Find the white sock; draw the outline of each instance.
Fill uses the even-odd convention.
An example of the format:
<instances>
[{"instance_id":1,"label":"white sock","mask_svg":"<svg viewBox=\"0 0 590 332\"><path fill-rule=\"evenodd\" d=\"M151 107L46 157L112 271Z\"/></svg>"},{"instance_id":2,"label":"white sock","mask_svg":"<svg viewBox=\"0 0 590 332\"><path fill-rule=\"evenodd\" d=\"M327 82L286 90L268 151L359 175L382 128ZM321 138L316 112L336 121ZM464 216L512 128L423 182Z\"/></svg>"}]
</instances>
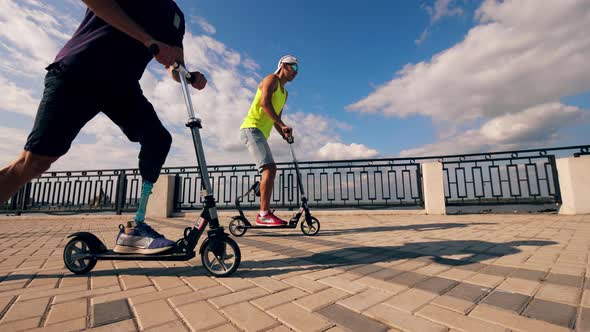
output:
<instances>
[{"instance_id":1,"label":"white sock","mask_svg":"<svg viewBox=\"0 0 590 332\"><path fill-rule=\"evenodd\" d=\"M261 217L264 217L270 212L267 210L263 211L260 211L259 214Z\"/></svg>"}]
</instances>

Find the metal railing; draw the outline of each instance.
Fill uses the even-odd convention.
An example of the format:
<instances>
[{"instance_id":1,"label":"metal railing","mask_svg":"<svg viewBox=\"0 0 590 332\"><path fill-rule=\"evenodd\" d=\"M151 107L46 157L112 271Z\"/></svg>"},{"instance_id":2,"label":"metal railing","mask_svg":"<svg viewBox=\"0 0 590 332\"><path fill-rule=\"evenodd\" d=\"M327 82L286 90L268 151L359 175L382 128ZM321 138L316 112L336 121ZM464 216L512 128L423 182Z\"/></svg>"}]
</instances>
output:
<instances>
[{"instance_id":1,"label":"metal railing","mask_svg":"<svg viewBox=\"0 0 590 332\"><path fill-rule=\"evenodd\" d=\"M382 159L378 160L363 160L298 162L309 206L327 208L358 207L423 206L420 164L406 160ZM210 166L209 172L218 208L234 208L236 198L246 192L253 183L260 180L259 172L253 164L233 165ZM175 210L201 209L202 203L198 194L201 186L199 177L198 168L166 169L169 173L176 174L176 185ZM272 206L278 208L298 208L300 198L297 189L297 182L295 169L291 163L277 163L277 170L271 202ZM244 209L259 207L259 197L249 196L240 204Z\"/></svg>"},{"instance_id":2,"label":"metal railing","mask_svg":"<svg viewBox=\"0 0 590 332\"><path fill-rule=\"evenodd\" d=\"M135 211L138 207L141 188L141 177L137 169L123 169L121 170L99 170L54 172L46 173L21 188L10 200L0 207L0 212L5 213L40 212L47 213L114 212L118 213Z\"/></svg>"},{"instance_id":3,"label":"metal railing","mask_svg":"<svg viewBox=\"0 0 590 332\"><path fill-rule=\"evenodd\" d=\"M442 162L446 202L447 206L506 204L532 204L561 203L556 164L556 157L588 155L590 145L470 154L418 157L328 161L299 162L303 183L311 207L344 208L422 207L424 203L420 163L430 161ZM141 177L137 169L69 171L46 173L26 185L4 205L0 205L0 213L45 212L45 213L112 212L118 213L136 211L141 190ZM217 165L209 166L210 179L219 209L230 209L235 207L235 199L261 177L253 164L238 165ZM201 184L197 167L163 168L162 174L175 175L176 180L174 206L177 211L199 209L203 206L199 193ZM279 163L270 205L279 208L293 208L299 205L295 171L291 163ZM259 205L259 197L246 197L241 204L244 208L256 209Z\"/></svg>"}]
</instances>

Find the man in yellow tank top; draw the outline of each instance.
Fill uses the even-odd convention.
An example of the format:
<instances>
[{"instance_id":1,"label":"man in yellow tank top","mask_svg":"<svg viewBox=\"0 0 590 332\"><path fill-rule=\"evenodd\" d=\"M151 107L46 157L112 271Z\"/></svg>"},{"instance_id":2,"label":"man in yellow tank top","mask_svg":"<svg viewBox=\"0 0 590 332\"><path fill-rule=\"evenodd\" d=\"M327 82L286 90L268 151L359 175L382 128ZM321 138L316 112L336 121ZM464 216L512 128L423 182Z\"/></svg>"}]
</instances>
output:
<instances>
[{"instance_id":1,"label":"man in yellow tank top","mask_svg":"<svg viewBox=\"0 0 590 332\"><path fill-rule=\"evenodd\" d=\"M265 77L259 85L256 95L248 113L240 128L241 139L246 145L262 175L260 190L260 210L255 223L261 226L278 226L287 224L287 222L275 216L269 209L271 195L276 174L276 166L267 140L273 126L285 140L292 135L292 128L286 125L281 119L283 107L286 102L288 95L285 85L296 77L298 70L298 63L297 58L291 55L286 55L279 60L276 72Z\"/></svg>"}]
</instances>

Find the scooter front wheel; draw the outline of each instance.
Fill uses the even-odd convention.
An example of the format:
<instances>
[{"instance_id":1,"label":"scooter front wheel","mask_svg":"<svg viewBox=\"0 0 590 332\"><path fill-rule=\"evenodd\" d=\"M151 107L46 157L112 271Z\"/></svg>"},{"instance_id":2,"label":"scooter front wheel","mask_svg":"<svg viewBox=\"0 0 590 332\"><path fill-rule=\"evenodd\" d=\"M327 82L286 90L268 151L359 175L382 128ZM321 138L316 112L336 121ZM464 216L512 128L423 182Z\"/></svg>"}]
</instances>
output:
<instances>
[{"instance_id":1,"label":"scooter front wheel","mask_svg":"<svg viewBox=\"0 0 590 332\"><path fill-rule=\"evenodd\" d=\"M313 236L317 234L319 232L320 228L320 223L318 219L314 217L311 217L311 225L308 225L307 221L303 220L300 225L301 230L305 235L309 236Z\"/></svg>"},{"instance_id":2,"label":"scooter front wheel","mask_svg":"<svg viewBox=\"0 0 590 332\"><path fill-rule=\"evenodd\" d=\"M234 216L236 217L232 217L232 220L229 225L229 230L231 234L237 237L241 237L242 236L246 233L247 229L246 227L246 223L241 216Z\"/></svg>"},{"instance_id":3,"label":"scooter front wheel","mask_svg":"<svg viewBox=\"0 0 590 332\"><path fill-rule=\"evenodd\" d=\"M223 254L219 257L214 254L209 245L209 238L202 244L201 257L202 263L208 272L217 277L223 277L228 276L235 272L238 268L241 260L241 252L236 242L228 237L218 240L223 242Z\"/></svg>"},{"instance_id":4,"label":"scooter front wheel","mask_svg":"<svg viewBox=\"0 0 590 332\"><path fill-rule=\"evenodd\" d=\"M97 259L91 256L92 252L91 244L87 242L85 238L78 236L76 236L66 244L63 254L64 263L67 269L76 274L86 274L94 268L97 262Z\"/></svg>"}]
</instances>

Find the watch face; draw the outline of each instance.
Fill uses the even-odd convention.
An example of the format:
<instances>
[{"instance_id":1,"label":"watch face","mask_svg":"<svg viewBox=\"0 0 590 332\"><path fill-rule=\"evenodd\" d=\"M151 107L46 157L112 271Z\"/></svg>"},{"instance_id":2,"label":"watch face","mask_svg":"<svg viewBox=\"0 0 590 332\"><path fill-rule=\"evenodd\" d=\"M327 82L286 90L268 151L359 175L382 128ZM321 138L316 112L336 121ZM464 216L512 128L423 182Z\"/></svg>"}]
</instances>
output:
<instances>
[{"instance_id":1,"label":"watch face","mask_svg":"<svg viewBox=\"0 0 590 332\"><path fill-rule=\"evenodd\" d=\"M175 12L174 17L173 23L174 27L178 29L180 26L181 21L180 16L176 13Z\"/></svg>"}]
</instances>

